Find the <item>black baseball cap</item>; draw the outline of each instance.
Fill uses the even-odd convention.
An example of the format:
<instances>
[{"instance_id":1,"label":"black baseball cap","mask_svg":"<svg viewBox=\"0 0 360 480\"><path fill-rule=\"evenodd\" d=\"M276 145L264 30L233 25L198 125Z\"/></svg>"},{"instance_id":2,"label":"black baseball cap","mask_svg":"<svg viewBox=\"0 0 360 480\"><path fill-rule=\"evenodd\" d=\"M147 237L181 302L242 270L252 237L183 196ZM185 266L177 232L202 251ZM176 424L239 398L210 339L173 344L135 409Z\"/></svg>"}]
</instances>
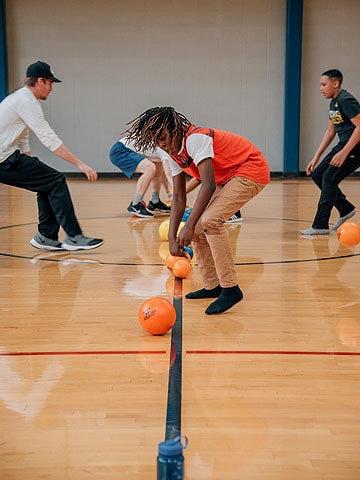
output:
<instances>
[{"instance_id":1,"label":"black baseball cap","mask_svg":"<svg viewBox=\"0 0 360 480\"><path fill-rule=\"evenodd\" d=\"M61 80L56 77L55 76L51 69L50 65L46 63L41 61L38 61L28 66L26 73L26 77L45 78L51 80L54 82L61 82Z\"/></svg>"}]
</instances>

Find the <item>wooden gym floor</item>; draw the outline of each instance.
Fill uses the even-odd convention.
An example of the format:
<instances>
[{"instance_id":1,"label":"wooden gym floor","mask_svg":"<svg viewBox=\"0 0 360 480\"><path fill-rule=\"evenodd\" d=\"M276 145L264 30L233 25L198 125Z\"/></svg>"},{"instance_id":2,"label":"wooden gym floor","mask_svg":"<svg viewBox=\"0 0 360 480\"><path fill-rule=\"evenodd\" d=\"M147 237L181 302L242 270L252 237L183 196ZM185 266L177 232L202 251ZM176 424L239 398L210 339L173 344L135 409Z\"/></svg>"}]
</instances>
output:
<instances>
[{"instance_id":1,"label":"wooden gym floor","mask_svg":"<svg viewBox=\"0 0 360 480\"><path fill-rule=\"evenodd\" d=\"M175 281L163 263L168 249L157 231L165 216L150 220L131 219L126 210L135 189L134 182L119 178L90 184L84 180L68 180L77 214L86 235L103 237L106 243L96 251L43 253L28 244L37 229L36 195L0 184L0 425L0 480L150 480L156 478L157 443L180 432L190 440L185 455L186 480L360 480L360 245L350 249L339 245L336 235L302 239L298 230L311 226L319 192L310 179L275 180L241 211L246 220L240 225L227 225L244 300L224 315L207 316L203 313L209 301L185 300L182 294L202 286L196 261L189 279ZM154 338L141 329L137 317L141 303L152 296L164 296L175 303L178 316L173 332ZM360 179L356 177L343 182L343 191L360 208ZM360 223L359 213L352 220Z\"/></svg>"}]
</instances>

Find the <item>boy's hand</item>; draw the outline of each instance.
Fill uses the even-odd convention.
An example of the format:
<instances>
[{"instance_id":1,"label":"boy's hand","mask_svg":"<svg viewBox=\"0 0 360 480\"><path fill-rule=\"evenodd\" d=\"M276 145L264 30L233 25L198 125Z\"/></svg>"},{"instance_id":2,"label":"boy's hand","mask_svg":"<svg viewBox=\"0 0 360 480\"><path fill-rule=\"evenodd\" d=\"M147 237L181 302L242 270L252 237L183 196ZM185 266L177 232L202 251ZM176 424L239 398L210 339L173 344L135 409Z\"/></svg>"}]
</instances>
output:
<instances>
[{"instance_id":1,"label":"boy's hand","mask_svg":"<svg viewBox=\"0 0 360 480\"><path fill-rule=\"evenodd\" d=\"M179 245L176 240L175 242L169 242L169 250L171 254L171 255L179 257L185 257L186 253L186 252L183 248L179 246Z\"/></svg>"},{"instance_id":2,"label":"boy's hand","mask_svg":"<svg viewBox=\"0 0 360 480\"><path fill-rule=\"evenodd\" d=\"M335 154L329 164L335 167L340 167L344 162L346 160L347 154L342 151L339 151L339 152Z\"/></svg>"},{"instance_id":3,"label":"boy's hand","mask_svg":"<svg viewBox=\"0 0 360 480\"><path fill-rule=\"evenodd\" d=\"M183 247L191 244L194 232L194 229L190 227L186 222L184 226L182 229L181 229L177 237L177 242L180 247Z\"/></svg>"},{"instance_id":4,"label":"boy's hand","mask_svg":"<svg viewBox=\"0 0 360 480\"><path fill-rule=\"evenodd\" d=\"M313 172L317 164L317 159L313 158L308 164L306 170L306 174L309 175Z\"/></svg>"}]
</instances>

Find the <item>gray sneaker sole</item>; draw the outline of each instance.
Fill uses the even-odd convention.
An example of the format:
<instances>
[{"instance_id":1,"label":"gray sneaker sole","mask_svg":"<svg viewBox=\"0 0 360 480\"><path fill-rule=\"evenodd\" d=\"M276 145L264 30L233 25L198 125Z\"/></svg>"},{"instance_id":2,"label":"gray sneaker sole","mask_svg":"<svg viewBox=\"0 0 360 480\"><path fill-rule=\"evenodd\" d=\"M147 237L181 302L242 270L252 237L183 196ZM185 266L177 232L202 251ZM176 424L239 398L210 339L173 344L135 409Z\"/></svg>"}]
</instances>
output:
<instances>
[{"instance_id":1,"label":"gray sneaker sole","mask_svg":"<svg viewBox=\"0 0 360 480\"><path fill-rule=\"evenodd\" d=\"M104 241L103 241L93 245L72 245L64 243L62 243L62 249L69 251L89 250L98 248L99 247L102 245L103 245Z\"/></svg>"},{"instance_id":2,"label":"gray sneaker sole","mask_svg":"<svg viewBox=\"0 0 360 480\"><path fill-rule=\"evenodd\" d=\"M329 235L330 233L330 229L316 229L310 228L312 229L302 230L301 229L300 234L306 236L314 236L325 235Z\"/></svg>"}]
</instances>

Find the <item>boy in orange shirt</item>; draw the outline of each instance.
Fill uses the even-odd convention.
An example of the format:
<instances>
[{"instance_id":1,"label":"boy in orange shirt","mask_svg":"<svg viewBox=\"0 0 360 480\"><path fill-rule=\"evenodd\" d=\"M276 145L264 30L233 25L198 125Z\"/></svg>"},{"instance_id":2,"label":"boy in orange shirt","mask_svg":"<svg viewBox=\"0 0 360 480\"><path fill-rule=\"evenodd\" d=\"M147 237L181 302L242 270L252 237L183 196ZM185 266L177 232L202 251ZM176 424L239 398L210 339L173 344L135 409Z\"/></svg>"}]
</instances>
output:
<instances>
[{"instance_id":1,"label":"boy in orange shirt","mask_svg":"<svg viewBox=\"0 0 360 480\"><path fill-rule=\"evenodd\" d=\"M186 294L187 299L216 298L205 311L206 315L223 313L242 300L243 294L238 285L230 244L224 224L232 215L257 194L270 182L270 174L267 162L261 152L248 140L238 135L220 130L198 127L194 125L183 115L175 111L174 107L155 107L146 111L132 121L127 133L140 151L158 146L171 156L170 165L173 177L173 197L168 238L170 254L177 256L185 256L185 245L192 243L205 288ZM177 236L177 231L186 207L186 173L201 181L200 188L189 218Z\"/></svg>"}]
</instances>

